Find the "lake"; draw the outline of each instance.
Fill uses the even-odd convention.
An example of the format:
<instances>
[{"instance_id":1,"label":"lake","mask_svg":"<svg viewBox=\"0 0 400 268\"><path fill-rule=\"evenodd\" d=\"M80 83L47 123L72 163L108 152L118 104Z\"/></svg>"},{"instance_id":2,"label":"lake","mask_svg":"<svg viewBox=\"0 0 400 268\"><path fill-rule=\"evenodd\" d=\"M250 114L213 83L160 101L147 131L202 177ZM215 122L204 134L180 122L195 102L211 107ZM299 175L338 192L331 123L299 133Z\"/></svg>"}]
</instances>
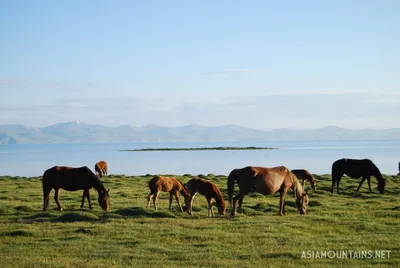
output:
<instances>
[{"instance_id":1,"label":"lake","mask_svg":"<svg viewBox=\"0 0 400 268\"><path fill-rule=\"evenodd\" d=\"M379 167L382 173L389 174L397 174L400 157L400 140L381 141L317 141L245 143L241 142L215 143L118 143L96 144L72 144L56 145L52 144L40 145L0 145L0 175L19 176L41 176L46 169L56 165L75 166L89 166L94 172L94 165L97 161L104 160L109 163L109 174L141 175L148 174L190 174L194 175L203 174L222 174L227 175L233 169L249 165L270 167L278 165L284 165L291 169L304 168L315 174L326 174L331 172L331 166L334 161L340 158L369 158ZM216 146L258 146L280 148L276 150L215 151L162 151L140 152L121 152L125 149L184 147L212 147Z\"/></svg>"}]
</instances>

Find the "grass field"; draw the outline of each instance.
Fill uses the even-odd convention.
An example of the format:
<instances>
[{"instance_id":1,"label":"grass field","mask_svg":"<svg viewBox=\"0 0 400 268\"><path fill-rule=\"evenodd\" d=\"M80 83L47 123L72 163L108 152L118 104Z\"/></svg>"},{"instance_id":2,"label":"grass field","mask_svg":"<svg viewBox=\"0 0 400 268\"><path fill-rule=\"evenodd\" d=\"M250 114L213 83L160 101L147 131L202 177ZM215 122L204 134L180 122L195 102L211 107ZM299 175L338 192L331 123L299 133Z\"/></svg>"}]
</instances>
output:
<instances>
[{"instance_id":1,"label":"grass field","mask_svg":"<svg viewBox=\"0 0 400 268\"><path fill-rule=\"evenodd\" d=\"M234 218L229 217L231 206L227 211L228 216L208 218L205 197L198 195L194 198L193 217L179 211L174 199L172 212L168 211L168 193L160 193L158 212L145 208L148 191L147 182L151 179L151 175L133 177L121 175L113 175L102 179L111 196L111 213L103 212L97 202L97 193L91 189L94 211L89 211L87 202L83 210L79 209L82 192L71 192L61 191L60 200L66 210L58 211L52 197L48 212L42 212L42 199L41 178L0 177L0 267L215 267L292 267L296 266L329 267L343 266L360 267L376 266L385 267L400 267L400 176L384 176L387 182L384 196L378 193L376 179L372 179L373 193L368 193L366 182L358 195L354 194L360 180L344 177L341 183L342 194L330 194L330 175L315 176L317 180L317 192L313 193L307 183L310 196L310 204L307 215L303 216L297 213L292 192L286 198L286 216L278 217L279 194L268 196L253 194L244 198L244 211ZM302 258L303 252L309 257L311 251L324 251L351 250L361 251L390 250L390 255L383 258ZM205 177L218 185L226 197L226 176L209 175ZM184 182L189 180L190 176L177 176Z\"/></svg>"}]
</instances>

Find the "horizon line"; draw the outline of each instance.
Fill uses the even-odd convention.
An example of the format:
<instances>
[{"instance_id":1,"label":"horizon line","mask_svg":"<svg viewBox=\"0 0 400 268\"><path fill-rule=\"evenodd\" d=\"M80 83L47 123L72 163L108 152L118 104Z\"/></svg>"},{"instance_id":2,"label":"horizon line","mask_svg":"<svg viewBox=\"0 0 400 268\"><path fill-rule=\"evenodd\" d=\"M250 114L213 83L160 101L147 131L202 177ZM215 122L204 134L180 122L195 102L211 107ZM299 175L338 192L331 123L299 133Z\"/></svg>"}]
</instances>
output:
<instances>
[{"instance_id":1,"label":"horizon line","mask_svg":"<svg viewBox=\"0 0 400 268\"><path fill-rule=\"evenodd\" d=\"M218 127L224 127L228 126L237 127L261 131L287 130L296 130L300 131L305 130L316 130L328 128L335 128L351 130L387 130L400 129L400 127L384 128L352 128L342 127L335 125L328 125L320 127L312 128L285 127L272 128L266 129L257 129L257 128L238 125L232 124L208 125L198 124L193 123L189 124L171 126L157 125L159 124L150 123L143 125L135 125L125 124L114 126L105 125L88 123L79 121L63 121L40 127L36 127L30 126L23 124L0 124L0 126L21 126L38 129L43 128L54 126L60 124L72 124L72 123L85 125L98 126L112 128L116 128L126 126L141 128L151 126L166 128L174 128L194 126L213 128Z\"/></svg>"}]
</instances>

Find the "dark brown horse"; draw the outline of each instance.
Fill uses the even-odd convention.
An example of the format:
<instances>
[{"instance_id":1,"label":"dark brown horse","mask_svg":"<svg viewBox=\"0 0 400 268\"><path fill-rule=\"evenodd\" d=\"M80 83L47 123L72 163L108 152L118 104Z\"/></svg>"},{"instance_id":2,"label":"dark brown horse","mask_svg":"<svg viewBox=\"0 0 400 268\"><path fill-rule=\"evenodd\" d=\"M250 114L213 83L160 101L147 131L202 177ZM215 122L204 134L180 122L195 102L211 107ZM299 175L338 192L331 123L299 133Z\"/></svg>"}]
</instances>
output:
<instances>
[{"instance_id":1,"label":"dark brown horse","mask_svg":"<svg viewBox=\"0 0 400 268\"><path fill-rule=\"evenodd\" d=\"M171 210L171 205L174 195L180 208L181 212L184 212L180 202L179 193L180 193L184 196L185 200L186 207L188 207L189 201L189 194L187 190L181 182L177 179L173 177L154 176L149 182L148 185L150 189L150 193L147 197L148 202L147 203L147 208L151 207L150 206L150 199L153 198L153 202L155 210L157 210L157 206L156 204L158 196L161 191L169 192L170 196L169 203L169 210Z\"/></svg>"},{"instance_id":2,"label":"dark brown horse","mask_svg":"<svg viewBox=\"0 0 400 268\"><path fill-rule=\"evenodd\" d=\"M333 194L335 182L337 185L337 193L339 193L339 183L343 175L346 175L352 178L356 178L363 177L356 191L357 193L366 179L367 179L370 193L371 191L370 177L373 176L377 179L378 183L378 189L381 194L385 193L384 192L385 182L380 171L377 167L371 160L367 159L339 159L333 163L332 168L332 183L331 192Z\"/></svg>"},{"instance_id":3,"label":"dark brown horse","mask_svg":"<svg viewBox=\"0 0 400 268\"><path fill-rule=\"evenodd\" d=\"M290 171L297 176L296 177L300 180L302 180L302 185L304 189L305 187L305 183L306 179L311 185L313 189L313 191L316 191L316 181L311 173L304 169L295 169Z\"/></svg>"},{"instance_id":4,"label":"dark brown horse","mask_svg":"<svg viewBox=\"0 0 400 268\"><path fill-rule=\"evenodd\" d=\"M244 196L250 192L257 192L266 195L273 194L279 191L280 193L280 204L279 215L284 215L285 211L285 197L288 189L292 189L295 193L296 203L300 214L306 214L308 199L308 194L304 191L302 186L295 175L288 169L284 166L280 166L271 168L257 167L249 166L241 169L234 169L229 175L227 184L229 201L233 204L232 216L236 216L236 211L237 203L239 203L239 210L241 210ZM234 197L232 203L232 197L235 180L239 187L239 193Z\"/></svg>"},{"instance_id":5,"label":"dark brown horse","mask_svg":"<svg viewBox=\"0 0 400 268\"><path fill-rule=\"evenodd\" d=\"M218 205L218 210L221 215L225 215L226 211L226 204L224 200L223 196L217 186L213 183L209 181L203 179L197 178L193 178L185 185L190 195L190 200L189 205L188 214L192 215L192 210L193 200L196 193L198 193L205 196L207 201L208 207L208 216L214 216L213 207L212 209L212 204L213 198Z\"/></svg>"},{"instance_id":6,"label":"dark brown horse","mask_svg":"<svg viewBox=\"0 0 400 268\"><path fill-rule=\"evenodd\" d=\"M104 175L107 176L108 174L108 166L107 162L103 161L100 161L95 164L95 173L99 175L99 177L103 177Z\"/></svg>"},{"instance_id":7,"label":"dark brown horse","mask_svg":"<svg viewBox=\"0 0 400 268\"><path fill-rule=\"evenodd\" d=\"M49 204L49 195L52 189L55 188L55 194L54 198L60 211L63 209L59 201L59 197L60 189L71 191L83 190L81 207L83 209L85 197L87 198L89 204L89 208L92 209L92 207L89 190L93 187L98 191L98 201L103 210L109 211L109 190L106 190L99 178L86 166L78 168L56 166L49 169L44 172L42 181L44 200L44 205L43 209L45 212Z\"/></svg>"}]
</instances>

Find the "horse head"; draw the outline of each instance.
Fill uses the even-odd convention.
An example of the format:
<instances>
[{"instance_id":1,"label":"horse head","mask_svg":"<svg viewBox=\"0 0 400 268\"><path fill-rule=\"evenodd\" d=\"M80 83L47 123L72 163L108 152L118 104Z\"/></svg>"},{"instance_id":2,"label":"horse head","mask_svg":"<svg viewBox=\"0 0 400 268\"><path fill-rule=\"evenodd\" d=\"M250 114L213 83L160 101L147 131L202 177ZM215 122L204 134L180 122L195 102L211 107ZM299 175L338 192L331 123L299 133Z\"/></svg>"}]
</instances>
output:
<instances>
[{"instance_id":1,"label":"horse head","mask_svg":"<svg viewBox=\"0 0 400 268\"><path fill-rule=\"evenodd\" d=\"M384 179L383 180L383 177L381 181L378 181L378 189L381 194L384 194L384 190L385 186L386 183Z\"/></svg>"},{"instance_id":2,"label":"horse head","mask_svg":"<svg viewBox=\"0 0 400 268\"><path fill-rule=\"evenodd\" d=\"M224 216L226 213L226 202L223 200L222 199L218 207L218 212L222 215Z\"/></svg>"},{"instance_id":3,"label":"horse head","mask_svg":"<svg viewBox=\"0 0 400 268\"><path fill-rule=\"evenodd\" d=\"M109 194L109 190L103 189L103 192L102 190L100 194L99 192L98 202L100 206L101 206L104 211L109 211L109 201L110 197Z\"/></svg>"},{"instance_id":4,"label":"horse head","mask_svg":"<svg viewBox=\"0 0 400 268\"><path fill-rule=\"evenodd\" d=\"M309 202L308 197L308 195L307 191L304 192L296 196L296 202L298 209L299 213L302 214L306 214L307 208L307 206Z\"/></svg>"}]
</instances>

